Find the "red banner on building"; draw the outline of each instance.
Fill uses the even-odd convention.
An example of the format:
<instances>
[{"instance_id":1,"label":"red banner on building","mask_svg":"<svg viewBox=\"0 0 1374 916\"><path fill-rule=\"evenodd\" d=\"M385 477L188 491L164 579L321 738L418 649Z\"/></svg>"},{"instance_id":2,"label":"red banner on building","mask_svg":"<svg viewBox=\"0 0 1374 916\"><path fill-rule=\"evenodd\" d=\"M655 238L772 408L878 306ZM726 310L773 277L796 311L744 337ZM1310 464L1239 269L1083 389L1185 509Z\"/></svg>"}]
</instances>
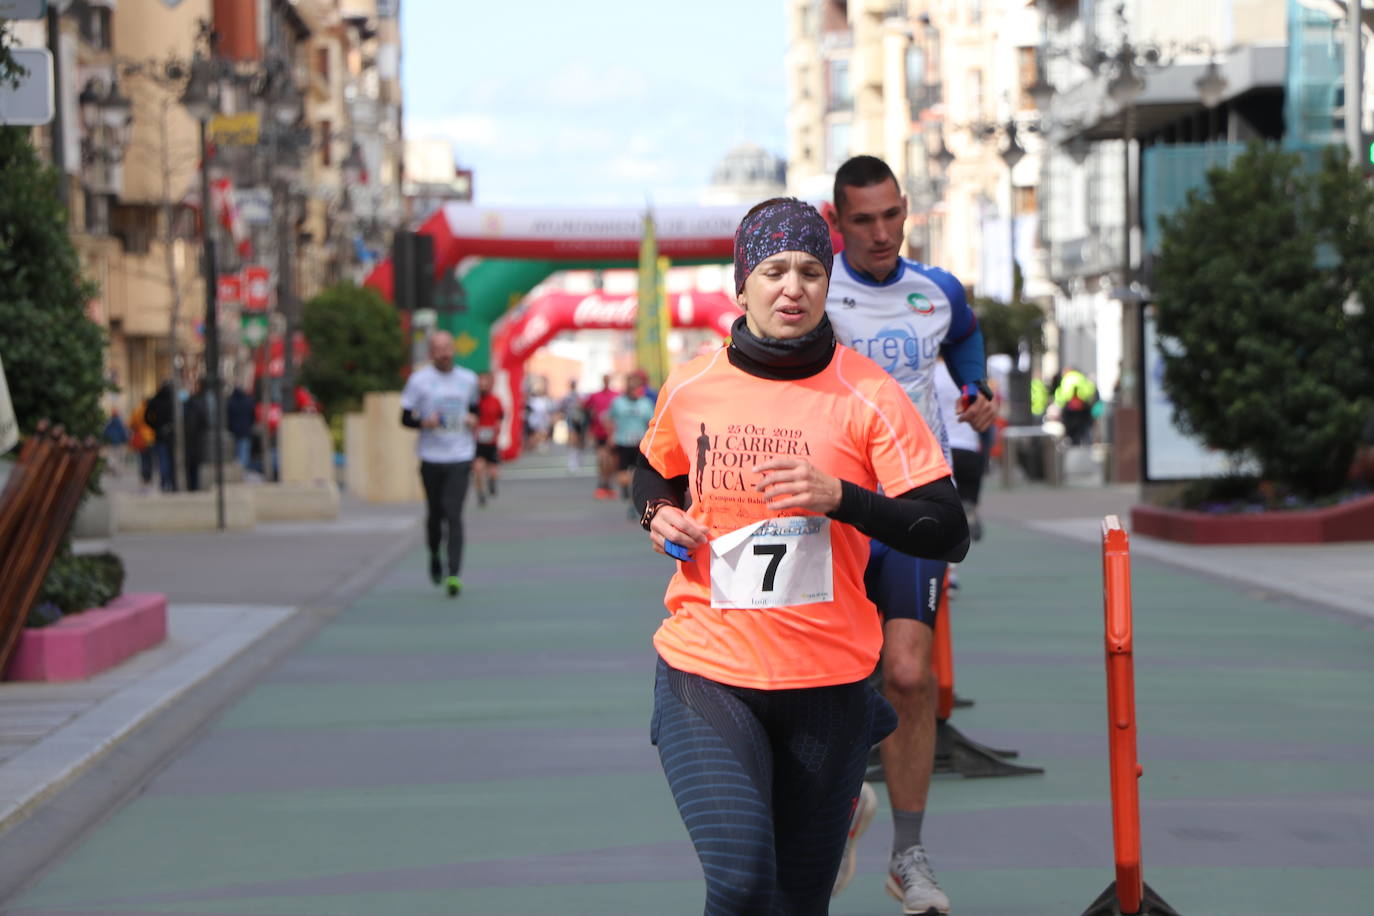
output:
<instances>
[{"instance_id":1,"label":"red banner on building","mask_svg":"<svg viewBox=\"0 0 1374 916\"><path fill-rule=\"evenodd\" d=\"M237 305L242 303L242 280L239 274L219 274L217 280L217 297L220 304L227 305Z\"/></svg>"},{"instance_id":2,"label":"red banner on building","mask_svg":"<svg viewBox=\"0 0 1374 916\"><path fill-rule=\"evenodd\" d=\"M243 301L244 307L250 310L264 310L268 308L271 294L271 273L267 267L259 266L248 266L243 269Z\"/></svg>"}]
</instances>

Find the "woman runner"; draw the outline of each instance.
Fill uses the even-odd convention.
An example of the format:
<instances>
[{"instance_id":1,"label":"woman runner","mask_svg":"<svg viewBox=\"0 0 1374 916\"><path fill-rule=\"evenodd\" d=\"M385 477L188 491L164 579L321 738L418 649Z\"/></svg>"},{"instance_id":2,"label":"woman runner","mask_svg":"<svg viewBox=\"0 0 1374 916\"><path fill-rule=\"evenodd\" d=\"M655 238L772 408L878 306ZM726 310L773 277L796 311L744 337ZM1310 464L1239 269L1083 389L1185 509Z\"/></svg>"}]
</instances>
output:
<instances>
[{"instance_id":1,"label":"woman runner","mask_svg":"<svg viewBox=\"0 0 1374 916\"><path fill-rule=\"evenodd\" d=\"M651 732L673 795L705 871L707 914L826 914L870 748L896 726L891 706L864 684L880 657L881 621L863 586L870 537L913 555L957 561L968 551L968 528L941 449L900 387L874 363L837 343L824 310L833 256L828 227L813 207L794 199L773 199L756 206L744 218L735 236L735 284L744 315L735 322L729 346L676 369L661 389L634 478L634 498L655 550L680 558L664 599L669 615L653 638L659 657Z\"/></svg>"}]
</instances>

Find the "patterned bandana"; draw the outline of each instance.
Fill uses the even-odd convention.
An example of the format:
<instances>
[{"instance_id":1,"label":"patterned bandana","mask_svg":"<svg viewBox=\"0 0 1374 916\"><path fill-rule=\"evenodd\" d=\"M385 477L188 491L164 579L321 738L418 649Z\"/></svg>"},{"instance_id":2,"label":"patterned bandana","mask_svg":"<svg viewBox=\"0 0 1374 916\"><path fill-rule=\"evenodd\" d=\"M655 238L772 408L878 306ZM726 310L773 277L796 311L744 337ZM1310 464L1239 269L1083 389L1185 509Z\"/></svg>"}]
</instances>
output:
<instances>
[{"instance_id":1,"label":"patterned bandana","mask_svg":"<svg viewBox=\"0 0 1374 916\"><path fill-rule=\"evenodd\" d=\"M828 227L823 217L811 205L794 198L784 198L745 217L737 230L734 241L734 271L737 294L743 290L747 277L763 260L784 251L799 251L811 254L821 262L829 279L833 264L833 251Z\"/></svg>"}]
</instances>

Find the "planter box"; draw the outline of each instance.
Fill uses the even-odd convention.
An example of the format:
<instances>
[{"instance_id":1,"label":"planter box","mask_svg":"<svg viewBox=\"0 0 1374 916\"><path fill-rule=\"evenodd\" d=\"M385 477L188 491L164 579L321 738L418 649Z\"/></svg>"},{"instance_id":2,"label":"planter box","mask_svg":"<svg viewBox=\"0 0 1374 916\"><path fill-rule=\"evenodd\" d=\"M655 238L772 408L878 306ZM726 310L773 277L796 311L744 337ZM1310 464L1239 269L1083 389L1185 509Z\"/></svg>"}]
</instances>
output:
<instances>
[{"instance_id":1,"label":"planter box","mask_svg":"<svg viewBox=\"0 0 1374 916\"><path fill-rule=\"evenodd\" d=\"M1244 544L1267 543L1304 544L1374 540L1374 495L1323 509L1221 515L1143 505L1133 506L1131 514L1133 532L1171 541L1195 544Z\"/></svg>"},{"instance_id":2,"label":"planter box","mask_svg":"<svg viewBox=\"0 0 1374 916\"><path fill-rule=\"evenodd\" d=\"M163 642L167 635L166 595L149 593L123 595L105 606L62 618L52 626L24 630L5 673L5 679L12 681L71 681L87 679L120 663L138 652Z\"/></svg>"}]
</instances>

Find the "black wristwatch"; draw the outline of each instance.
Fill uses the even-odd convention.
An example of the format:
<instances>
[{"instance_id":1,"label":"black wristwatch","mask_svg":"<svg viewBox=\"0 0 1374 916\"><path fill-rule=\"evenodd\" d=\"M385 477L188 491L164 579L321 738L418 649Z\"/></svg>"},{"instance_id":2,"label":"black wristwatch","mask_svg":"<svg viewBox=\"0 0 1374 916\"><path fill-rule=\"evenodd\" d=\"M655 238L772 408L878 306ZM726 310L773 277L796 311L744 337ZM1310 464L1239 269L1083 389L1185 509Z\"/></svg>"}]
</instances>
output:
<instances>
[{"instance_id":1,"label":"black wristwatch","mask_svg":"<svg viewBox=\"0 0 1374 916\"><path fill-rule=\"evenodd\" d=\"M661 498L652 500L647 503L640 521L641 527L648 532L654 517L663 506L671 506L675 504L670 500Z\"/></svg>"}]
</instances>

